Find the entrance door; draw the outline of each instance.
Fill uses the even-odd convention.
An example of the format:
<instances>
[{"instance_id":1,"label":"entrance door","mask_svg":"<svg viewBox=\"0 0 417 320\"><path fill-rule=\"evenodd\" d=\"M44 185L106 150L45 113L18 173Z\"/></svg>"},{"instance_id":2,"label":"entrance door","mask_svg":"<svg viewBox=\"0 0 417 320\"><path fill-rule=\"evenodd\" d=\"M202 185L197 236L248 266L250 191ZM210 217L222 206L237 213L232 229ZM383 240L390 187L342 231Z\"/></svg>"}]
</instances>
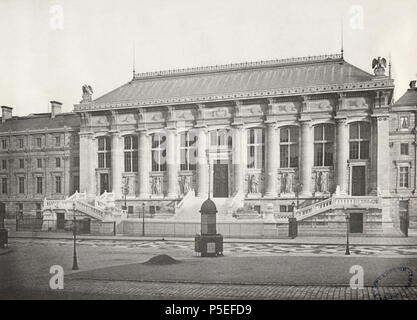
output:
<instances>
[{"instance_id":1,"label":"entrance door","mask_svg":"<svg viewBox=\"0 0 417 320\"><path fill-rule=\"evenodd\" d=\"M408 201L406 200L403 200L399 201L399 211L400 225L400 229L402 233L406 236L408 236L409 220L409 208Z\"/></svg>"},{"instance_id":2,"label":"entrance door","mask_svg":"<svg viewBox=\"0 0 417 320\"><path fill-rule=\"evenodd\" d=\"M350 213L350 233L363 233L363 213Z\"/></svg>"},{"instance_id":3,"label":"entrance door","mask_svg":"<svg viewBox=\"0 0 417 320\"><path fill-rule=\"evenodd\" d=\"M213 175L214 179L213 180L213 197L228 197L228 165L226 164L214 164L213 169Z\"/></svg>"},{"instance_id":4,"label":"entrance door","mask_svg":"<svg viewBox=\"0 0 417 320\"><path fill-rule=\"evenodd\" d=\"M6 213L6 209L5 204L6 203L0 202L0 228L4 228L4 221Z\"/></svg>"},{"instance_id":5,"label":"entrance door","mask_svg":"<svg viewBox=\"0 0 417 320\"><path fill-rule=\"evenodd\" d=\"M103 194L105 190L106 191L108 192L109 190L109 175L107 173L103 173L101 174L100 175L100 194Z\"/></svg>"},{"instance_id":6,"label":"entrance door","mask_svg":"<svg viewBox=\"0 0 417 320\"><path fill-rule=\"evenodd\" d=\"M365 187L365 166L353 166L352 169L352 196L363 196L366 194Z\"/></svg>"},{"instance_id":7,"label":"entrance door","mask_svg":"<svg viewBox=\"0 0 417 320\"><path fill-rule=\"evenodd\" d=\"M63 230L65 226L65 214L62 212L58 212L56 213L57 219L57 227L56 225L57 230Z\"/></svg>"}]
</instances>

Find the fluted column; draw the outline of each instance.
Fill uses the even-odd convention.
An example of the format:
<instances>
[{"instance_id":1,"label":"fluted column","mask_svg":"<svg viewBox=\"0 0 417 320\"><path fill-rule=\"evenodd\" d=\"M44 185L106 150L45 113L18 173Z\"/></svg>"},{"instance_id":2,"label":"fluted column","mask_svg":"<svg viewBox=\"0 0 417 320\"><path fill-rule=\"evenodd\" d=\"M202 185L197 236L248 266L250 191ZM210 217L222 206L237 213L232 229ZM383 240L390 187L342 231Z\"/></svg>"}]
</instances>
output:
<instances>
[{"instance_id":1,"label":"fluted column","mask_svg":"<svg viewBox=\"0 0 417 320\"><path fill-rule=\"evenodd\" d=\"M205 128L200 128L198 132L197 149L197 196L202 197L207 196L208 192L208 161L206 152L207 146L207 133Z\"/></svg>"},{"instance_id":2,"label":"fluted column","mask_svg":"<svg viewBox=\"0 0 417 320\"><path fill-rule=\"evenodd\" d=\"M177 156L178 152L177 143L177 135L175 130L167 130L167 160L168 182L168 189L167 196L174 198L178 197L177 187L178 183L178 175Z\"/></svg>"},{"instance_id":3,"label":"fluted column","mask_svg":"<svg viewBox=\"0 0 417 320\"><path fill-rule=\"evenodd\" d=\"M308 197L312 196L311 189L312 170L313 162L313 132L312 127L309 121L302 121L301 124L301 157L300 168L301 180L302 186L300 196L304 197Z\"/></svg>"},{"instance_id":4,"label":"fluted column","mask_svg":"<svg viewBox=\"0 0 417 320\"><path fill-rule=\"evenodd\" d=\"M151 156L151 152L149 144L149 138L146 133L146 131L139 131L139 144L138 165L139 187L139 198L149 198L149 169Z\"/></svg>"},{"instance_id":5,"label":"fluted column","mask_svg":"<svg viewBox=\"0 0 417 320\"><path fill-rule=\"evenodd\" d=\"M233 130L233 151L232 155L234 175L234 192L243 192L243 187L244 163L245 163L243 155L243 151L244 147L243 143L245 140L245 129L242 127L235 127Z\"/></svg>"},{"instance_id":6,"label":"fluted column","mask_svg":"<svg viewBox=\"0 0 417 320\"><path fill-rule=\"evenodd\" d=\"M121 198L122 178L122 170L123 172L122 165L124 164L123 157L122 144L120 140L120 131L112 131L111 134L111 167L112 187L112 191L116 199Z\"/></svg>"},{"instance_id":7,"label":"fluted column","mask_svg":"<svg viewBox=\"0 0 417 320\"><path fill-rule=\"evenodd\" d=\"M346 195L348 193L347 172L347 165L349 144L348 141L349 137L348 136L348 126L345 119L337 119L337 128L336 151L336 159L337 157L336 166L336 173L337 181L336 185L339 186L340 194Z\"/></svg>"},{"instance_id":8,"label":"fluted column","mask_svg":"<svg viewBox=\"0 0 417 320\"><path fill-rule=\"evenodd\" d=\"M270 197L276 197L277 195L276 185L277 175L277 153L278 148L276 136L276 128L275 123L267 123L267 135L266 144L267 142L266 150L267 154L266 169L266 183L265 196Z\"/></svg>"}]
</instances>

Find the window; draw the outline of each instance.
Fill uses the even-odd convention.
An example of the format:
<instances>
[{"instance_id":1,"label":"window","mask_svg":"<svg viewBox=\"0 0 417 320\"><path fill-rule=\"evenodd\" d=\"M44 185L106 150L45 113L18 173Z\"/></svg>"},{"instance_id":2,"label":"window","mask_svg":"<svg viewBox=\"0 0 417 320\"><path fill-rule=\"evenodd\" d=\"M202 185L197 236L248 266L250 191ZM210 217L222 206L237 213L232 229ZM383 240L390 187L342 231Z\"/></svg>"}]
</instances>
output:
<instances>
[{"instance_id":1,"label":"window","mask_svg":"<svg viewBox=\"0 0 417 320\"><path fill-rule=\"evenodd\" d=\"M42 159L38 158L37 161L37 168L42 168Z\"/></svg>"},{"instance_id":2,"label":"window","mask_svg":"<svg viewBox=\"0 0 417 320\"><path fill-rule=\"evenodd\" d=\"M57 158L55 159L56 161L56 168L60 168L61 166L61 158Z\"/></svg>"},{"instance_id":3,"label":"window","mask_svg":"<svg viewBox=\"0 0 417 320\"><path fill-rule=\"evenodd\" d=\"M262 169L264 167L265 157L265 149L264 151L265 140L264 129L249 129L247 132L247 167L250 168Z\"/></svg>"},{"instance_id":4,"label":"window","mask_svg":"<svg viewBox=\"0 0 417 320\"><path fill-rule=\"evenodd\" d=\"M36 211L36 217L37 219L41 219L42 217L42 208L41 203L36 203L35 207Z\"/></svg>"},{"instance_id":5,"label":"window","mask_svg":"<svg viewBox=\"0 0 417 320\"><path fill-rule=\"evenodd\" d=\"M7 169L7 160L3 159L2 162L2 169L5 170Z\"/></svg>"},{"instance_id":6,"label":"window","mask_svg":"<svg viewBox=\"0 0 417 320\"><path fill-rule=\"evenodd\" d=\"M334 129L333 125L329 125L319 125L314 127L314 165L322 167L323 166L333 166L333 151L334 133Z\"/></svg>"},{"instance_id":7,"label":"window","mask_svg":"<svg viewBox=\"0 0 417 320\"><path fill-rule=\"evenodd\" d=\"M79 176L73 176L73 193L74 193L79 190Z\"/></svg>"},{"instance_id":8,"label":"window","mask_svg":"<svg viewBox=\"0 0 417 320\"><path fill-rule=\"evenodd\" d=\"M2 194L7 194L8 192L8 182L7 178L3 178L1 179L2 185Z\"/></svg>"},{"instance_id":9,"label":"window","mask_svg":"<svg viewBox=\"0 0 417 320\"><path fill-rule=\"evenodd\" d=\"M400 129L408 129L409 127L409 116L400 116L400 121L399 126L400 124Z\"/></svg>"},{"instance_id":10,"label":"window","mask_svg":"<svg viewBox=\"0 0 417 320\"><path fill-rule=\"evenodd\" d=\"M25 178L23 177L19 177L18 180L18 184L19 192L20 194L24 194L25 192Z\"/></svg>"},{"instance_id":11,"label":"window","mask_svg":"<svg viewBox=\"0 0 417 320\"><path fill-rule=\"evenodd\" d=\"M137 172L138 170L138 137L136 136L125 136L124 139L124 171L127 172Z\"/></svg>"},{"instance_id":12,"label":"window","mask_svg":"<svg viewBox=\"0 0 417 320\"><path fill-rule=\"evenodd\" d=\"M399 170L399 187L402 188L408 188L409 186L409 167L400 167Z\"/></svg>"},{"instance_id":13,"label":"window","mask_svg":"<svg viewBox=\"0 0 417 320\"><path fill-rule=\"evenodd\" d=\"M56 176L55 179L55 192L57 193L61 193L61 176Z\"/></svg>"},{"instance_id":14,"label":"window","mask_svg":"<svg viewBox=\"0 0 417 320\"><path fill-rule=\"evenodd\" d=\"M285 127L280 129L280 168L298 167L298 146L299 128L295 126L291 126L289 127Z\"/></svg>"},{"instance_id":15,"label":"window","mask_svg":"<svg viewBox=\"0 0 417 320\"><path fill-rule=\"evenodd\" d=\"M227 146L231 147L232 145L232 137L230 133L230 130L223 129L220 129L216 130L210 131L210 145L219 147L222 146Z\"/></svg>"},{"instance_id":16,"label":"window","mask_svg":"<svg viewBox=\"0 0 417 320\"><path fill-rule=\"evenodd\" d=\"M409 155L409 144L407 143L401 143L400 146L400 154L403 155Z\"/></svg>"},{"instance_id":17,"label":"window","mask_svg":"<svg viewBox=\"0 0 417 320\"><path fill-rule=\"evenodd\" d=\"M55 146L59 147L61 143L61 141L59 140L61 140L59 136L56 136L55 139Z\"/></svg>"},{"instance_id":18,"label":"window","mask_svg":"<svg viewBox=\"0 0 417 320\"><path fill-rule=\"evenodd\" d=\"M38 194L42 194L43 192L43 178L41 177L37 177L36 180L36 193Z\"/></svg>"},{"instance_id":19,"label":"window","mask_svg":"<svg viewBox=\"0 0 417 320\"><path fill-rule=\"evenodd\" d=\"M180 170L196 170L196 146L197 136L192 132L183 132L180 136L180 159L181 161L180 166ZM204 150L201 152L205 152Z\"/></svg>"},{"instance_id":20,"label":"window","mask_svg":"<svg viewBox=\"0 0 417 320\"><path fill-rule=\"evenodd\" d=\"M99 137L98 140L98 167L101 168L110 168L111 166L111 152L110 139L107 137Z\"/></svg>"},{"instance_id":21,"label":"window","mask_svg":"<svg viewBox=\"0 0 417 320\"><path fill-rule=\"evenodd\" d=\"M24 146L24 142L22 138L19 138L18 141L19 148L23 148Z\"/></svg>"},{"instance_id":22,"label":"window","mask_svg":"<svg viewBox=\"0 0 417 320\"><path fill-rule=\"evenodd\" d=\"M3 139L2 142L2 149L7 149L7 140Z\"/></svg>"},{"instance_id":23,"label":"window","mask_svg":"<svg viewBox=\"0 0 417 320\"><path fill-rule=\"evenodd\" d=\"M157 133L157 134L152 135L152 150L151 148L152 156L152 171L166 171L166 138L167 137L162 134Z\"/></svg>"},{"instance_id":24,"label":"window","mask_svg":"<svg viewBox=\"0 0 417 320\"><path fill-rule=\"evenodd\" d=\"M19 168L22 169L24 168L24 159L19 159Z\"/></svg>"},{"instance_id":25,"label":"window","mask_svg":"<svg viewBox=\"0 0 417 320\"><path fill-rule=\"evenodd\" d=\"M36 138L36 145L39 149L41 147L42 143L42 141L40 137Z\"/></svg>"},{"instance_id":26,"label":"window","mask_svg":"<svg viewBox=\"0 0 417 320\"><path fill-rule=\"evenodd\" d=\"M73 158L73 163L74 167L79 167L79 163L80 159L78 156Z\"/></svg>"},{"instance_id":27,"label":"window","mask_svg":"<svg viewBox=\"0 0 417 320\"><path fill-rule=\"evenodd\" d=\"M350 147L349 154L350 159L369 159L369 148L370 128L369 124L365 122L357 122L351 124L349 128L350 132L349 143Z\"/></svg>"}]
</instances>

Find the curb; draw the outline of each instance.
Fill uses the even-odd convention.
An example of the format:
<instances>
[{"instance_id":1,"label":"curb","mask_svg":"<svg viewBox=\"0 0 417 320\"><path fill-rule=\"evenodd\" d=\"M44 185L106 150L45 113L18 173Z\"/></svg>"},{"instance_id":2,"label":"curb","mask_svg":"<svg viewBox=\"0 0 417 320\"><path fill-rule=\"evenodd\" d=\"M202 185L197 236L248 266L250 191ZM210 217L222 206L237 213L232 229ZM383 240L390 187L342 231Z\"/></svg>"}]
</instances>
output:
<instances>
[{"instance_id":1,"label":"curb","mask_svg":"<svg viewBox=\"0 0 417 320\"><path fill-rule=\"evenodd\" d=\"M8 249L0 249L0 256L3 255L5 255L11 253L13 250L10 248L6 248Z\"/></svg>"}]
</instances>

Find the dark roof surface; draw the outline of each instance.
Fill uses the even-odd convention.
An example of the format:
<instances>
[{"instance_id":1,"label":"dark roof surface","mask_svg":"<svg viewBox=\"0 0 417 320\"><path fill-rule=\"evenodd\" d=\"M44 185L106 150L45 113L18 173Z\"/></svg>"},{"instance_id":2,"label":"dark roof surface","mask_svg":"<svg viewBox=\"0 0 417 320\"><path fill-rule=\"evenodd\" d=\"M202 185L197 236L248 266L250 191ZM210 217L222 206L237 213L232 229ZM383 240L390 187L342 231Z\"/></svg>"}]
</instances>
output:
<instances>
[{"instance_id":1,"label":"dark roof surface","mask_svg":"<svg viewBox=\"0 0 417 320\"><path fill-rule=\"evenodd\" d=\"M397 106L417 106L417 88L411 88L407 90L404 95L400 97L400 98L396 103L395 101L394 107Z\"/></svg>"},{"instance_id":2,"label":"dark roof surface","mask_svg":"<svg viewBox=\"0 0 417 320\"><path fill-rule=\"evenodd\" d=\"M372 80L374 76L348 63L339 55L325 56L277 60L239 64L178 70L173 70L140 74L136 74L132 81L94 100L93 104L104 104L109 103L146 101L160 99L171 99L181 97L187 97L213 95L220 95L274 89L315 86L315 85L340 84L363 82Z\"/></svg>"},{"instance_id":3,"label":"dark roof surface","mask_svg":"<svg viewBox=\"0 0 417 320\"><path fill-rule=\"evenodd\" d=\"M43 113L41 114L33 114L28 116L20 117L14 117L10 119L7 119L5 123L0 123L0 132L14 131L33 130L48 128L49 129L63 128L64 126L71 127L80 127L80 120L79 116L75 113L66 113L58 114L52 119L50 113Z\"/></svg>"}]
</instances>

